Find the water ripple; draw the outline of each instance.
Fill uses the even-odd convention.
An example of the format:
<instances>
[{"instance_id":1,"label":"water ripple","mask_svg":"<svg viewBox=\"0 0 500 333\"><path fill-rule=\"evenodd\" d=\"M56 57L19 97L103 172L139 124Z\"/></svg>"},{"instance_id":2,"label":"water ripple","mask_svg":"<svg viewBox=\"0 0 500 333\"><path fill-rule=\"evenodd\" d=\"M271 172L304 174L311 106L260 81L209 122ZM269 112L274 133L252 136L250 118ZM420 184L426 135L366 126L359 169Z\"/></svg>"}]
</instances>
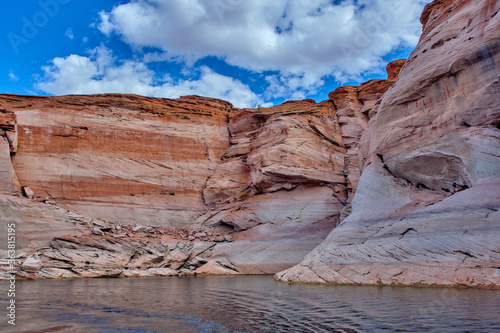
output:
<instances>
[{"instance_id":1,"label":"water ripple","mask_svg":"<svg viewBox=\"0 0 500 333\"><path fill-rule=\"evenodd\" d=\"M269 277L213 277L208 278L108 279L35 281L23 281L18 283L18 324L16 332L148 332L214 333L349 332L479 332L500 332L500 291L364 287L301 286L276 283ZM3 322L0 331L10 332Z\"/></svg>"}]
</instances>

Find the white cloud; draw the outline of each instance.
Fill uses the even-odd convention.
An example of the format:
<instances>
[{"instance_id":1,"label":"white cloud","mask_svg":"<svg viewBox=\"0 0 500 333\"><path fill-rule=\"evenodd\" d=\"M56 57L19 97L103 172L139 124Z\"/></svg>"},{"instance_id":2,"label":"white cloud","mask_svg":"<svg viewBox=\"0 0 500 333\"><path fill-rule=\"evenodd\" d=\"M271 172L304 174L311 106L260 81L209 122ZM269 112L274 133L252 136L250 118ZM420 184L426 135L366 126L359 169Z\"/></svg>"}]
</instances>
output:
<instances>
[{"instance_id":1,"label":"white cloud","mask_svg":"<svg viewBox=\"0 0 500 333\"><path fill-rule=\"evenodd\" d=\"M145 53L143 57L143 62L147 63L158 62L164 62L173 60L171 56L170 57L167 53L151 52L149 53Z\"/></svg>"},{"instance_id":2,"label":"white cloud","mask_svg":"<svg viewBox=\"0 0 500 333\"><path fill-rule=\"evenodd\" d=\"M412 47L417 44L421 30L419 19L423 7L430 0L345 0L335 6L331 0L254 0L250 1L234 0L133 0L128 3L116 7L110 12L101 12L99 28L105 35L118 34L127 43L136 48L155 47L168 52L168 59L177 57L194 61L210 55L219 57L231 65L259 72L266 70L279 71L278 75L267 79L271 84L267 92L299 97L315 91L323 84L322 78L332 76L341 81L357 78L362 74L385 67L382 57L398 47Z\"/></svg>"},{"instance_id":3,"label":"white cloud","mask_svg":"<svg viewBox=\"0 0 500 333\"><path fill-rule=\"evenodd\" d=\"M102 12L99 12L100 19L99 30L106 35L108 35L112 32L113 28L109 21L110 20L110 16L104 11L100 11ZM95 24L91 24L91 27L95 26L93 25Z\"/></svg>"},{"instance_id":4,"label":"white cloud","mask_svg":"<svg viewBox=\"0 0 500 333\"><path fill-rule=\"evenodd\" d=\"M13 72L10 72L9 75L9 79L13 82L17 82L19 80L19 76L18 78Z\"/></svg>"},{"instance_id":5,"label":"white cloud","mask_svg":"<svg viewBox=\"0 0 500 333\"><path fill-rule=\"evenodd\" d=\"M68 28L65 33L66 34L64 35L70 39L74 39L74 36L72 28Z\"/></svg>"},{"instance_id":6,"label":"white cloud","mask_svg":"<svg viewBox=\"0 0 500 333\"><path fill-rule=\"evenodd\" d=\"M64 58L54 58L50 66L43 67L44 74L37 84L37 88L47 93L56 95L75 94L122 93L131 93L155 97L176 98L185 95L199 95L227 100L231 102L237 107L251 107L262 103L258 96L252 92L248 86L233 78L221 75L206 67L199 68L199 78L191 80L175 80L168 75L160 80L155 79L155 73L146 67L145 63L129 60L120 62L115 59L108 48L101 46L90 51L88 56L71 55Z\"/></svg>"}]
</instances>

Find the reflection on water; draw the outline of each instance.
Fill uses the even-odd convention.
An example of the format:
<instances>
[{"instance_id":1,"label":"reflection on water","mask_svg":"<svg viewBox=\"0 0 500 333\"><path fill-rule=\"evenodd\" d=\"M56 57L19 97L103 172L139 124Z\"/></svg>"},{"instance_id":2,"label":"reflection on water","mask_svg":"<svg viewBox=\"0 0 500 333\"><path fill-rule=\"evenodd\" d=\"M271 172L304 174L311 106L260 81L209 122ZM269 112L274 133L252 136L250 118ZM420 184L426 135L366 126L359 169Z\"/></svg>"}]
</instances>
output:
<instances>
[{"instance_id":1,"label":"reflection on water","mask_svg":"<svg viewBox=\"0 0 500 333\"><path fill-rule=\"evenodd\" d=\"M500 291L406 288L291 285L274 282L272 277L208 277L204 278L105 279L34 281L21 281L17 283L17 325L15 330L10 329L3 317L0 327L1 332L201 332L205 333L234 332L489 332L500 331ZM8 303L4 292L0 296L3 305Z\"/></svg>"}]
</instances>

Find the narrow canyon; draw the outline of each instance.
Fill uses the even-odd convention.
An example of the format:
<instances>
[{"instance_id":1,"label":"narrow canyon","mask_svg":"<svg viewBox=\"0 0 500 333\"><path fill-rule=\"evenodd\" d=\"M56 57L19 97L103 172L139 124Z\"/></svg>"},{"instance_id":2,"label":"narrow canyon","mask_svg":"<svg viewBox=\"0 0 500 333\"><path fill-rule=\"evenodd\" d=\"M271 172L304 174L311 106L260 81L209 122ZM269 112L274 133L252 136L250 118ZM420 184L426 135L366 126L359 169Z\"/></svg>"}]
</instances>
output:
<instances>
[{"instance_id":1,"label":"narrow canyon","mask_svg":"<svg viewBox=\"0 0 500 333\"><path fill-rule=\"evenodd\" d=\"M318 103L312 100L292 101L271 108L237 109L226 101L196 96L166 99L114 94L49 97L0 95L0 229L7 235L9 225L15 225L18 278L136 277L186 275L273 274L282 282L366 285L449 286L500 288L500 14L500 2L493 0L436 0L426 6L421 18L423 30L419 44L407 60L398 60L387 64L387 79L375 79L357 86L342 86L330 93L328 100ZM0 278L6 278L9 267L6 238L0 240Z\"/></svg>"}]
</instances>

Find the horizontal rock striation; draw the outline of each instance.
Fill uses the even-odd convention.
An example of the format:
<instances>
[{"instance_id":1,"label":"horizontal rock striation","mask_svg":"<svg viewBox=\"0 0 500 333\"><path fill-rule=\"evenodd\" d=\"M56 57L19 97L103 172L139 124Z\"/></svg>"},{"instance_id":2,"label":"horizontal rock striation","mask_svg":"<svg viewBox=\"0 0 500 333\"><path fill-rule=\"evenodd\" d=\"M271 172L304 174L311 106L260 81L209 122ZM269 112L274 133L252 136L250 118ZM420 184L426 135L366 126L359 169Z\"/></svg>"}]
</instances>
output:
<instances>
[{"instance_id":1,"label":"horizontal rock striation","mask_svg":"<svg viewBox=\"0 0 500 333\"><path fill-rule=\"evenodd\" d=\"M5 234L13 223L16 229L18 277L28 278L113 277L230 274L270 274L285 270L275 277L284 282L385 285L500 287L500 77L500 4L495 1L438 0L428 5L422 15L423 33L419 44L408 60L398 60L387 65L388 80L372 80L357 87L346 86L336 89L321 104L310 100L288 102L272 108L236 109L226 101L193 96L173 100L127 95L40 97L0 95L0 217ZM0 239L0 280L10 268L6 239Z\"/></svg>"},{"instance_id":2,"label":"horizontal rock striation","mask_svg":"<svg viewBox=\"0 0 500 333\"><path fill-rule=\"evenodd\" d=\"M4 150L6 195L15 195L2 203L2 211L13 211L13 218L22 228L36 219L35 215L47 204L48 217L39 219L32 225L47 231L51 216L61 221L56 233L45 232L35 235L36 229L24 230L19 255L20 260L36 260L29 256L36 253L41 263L41 272L21 271L23 277L77 277L119 275L150 275L149 269L170 269L172 274L272 274L295 265L322 241L338 223L355 190L346 177L346 163L351 163L346 154L366 125L367 114L392 82L385 80L374 80L360 87L348 87L355 91L356 107L339 118L340 99L319 103L309 100L288 102L272 108L234 110L228 102L194 96L171 100L125 95L69 96L47 98L5 95L0 96L0 106L6 109L2 129L18 134L15 150L7 139ZM105 247L111 241L101 223L110 223L124 229L142 225L152 228L175 228L179 237L173 240L166 236L140 238L137 242L132 234L120 234L113 249ZM164 257L179 245L188 256L181 266L167 259L138 267L129 265L126 258L139 256L132 248L146 254L150 243L160 247ZM201 260L191 261L199 242L207 243L214 242ZM81 216L86 223L76 223L74 216ZM61 236L70 237L73 241L57 241ZM62 266L57 264L55 257L66 263ZM32 201L19 197L21 192ZM22 201L20 207L11 204ZM89 258L108 258L94 261Z\"/></svg>"},{"instance_id":3,"label":"horizontal rock striation","mask_svg":"<svg viewBox=\"0 0 500 333\"><path fill-rule=\"evenodd\" d=\"M97 218L125 223L144 223L159 225L189 226L192 220L206 210L200 195L207 179L228 147L227 118L232 106L226 102L205 98L187 97L177 100L161 100L136 96L102 95L85 97L72 96L48 98L36 98L17 96L4 96L0 98L0 105L16 112L19 141L18 150L12 157L12 164L20 183L31 188L36 198L42 200L48 198L62 207Z\"/></svg>"},{"instance_id":4,"label":"horizontal rock striation","mask_svg":"<svg viewBox=\"0 0 500 333\"><path fill-rule=\"evenodd\" d=\"M335 225L346 198L342 141L331 103L292 102L280 107L263 110L236 110L227 102L194 96L171 100L121 95L38 97L3 95L0 99L1 110L0 117L0 208L3 230L11 223L17 224L17 260L35 260L30 256L36 253L42 262L41 272L20 271L20 275L28 278L108 276L109 271L123 271L122 276L132 274L147 275L147 269L169 269L176 274L274 273L297 263L326 237ZM110 238L99 225L113 223L124 228L140 225L180 230L177 239L146 237L139 241L134 240L135 233L116 238L116 247L107 248ZM139 257L135 250L147 254L150 243L160 248L165 258L179 244L188 262L178 265L170 259L134 266L122 258ZM188 261L198 243L213 241L212 251L205 252L204 260ZM3 259L7 254L6 239L0 242ZM57 241L64 236L75 241Z\"/></svg>"},{"instance_id":5,"label":"horizontal rock striation","mask_svg":"<svg viewBox=\"0 0 500 333\"><path fill-rule=\"evenodd\" d=\"M210 210L196 221L198 225L224 232L234 232L235 242L218 246L214 254L214 260L226 258L243 273L269 273L280 267L286 267L299 256L304 256L325 238L336 225L347 198L344 171L344 149L339 125L330 102L297 101L288 103L272 108L256 110L240 110L231 115L228 127L232 144L222 157L222 161L208 181L204 193L204 200Z\"/></svg>"},{"instance_id":6,"label":"horizontal rock striation","mask_svg":"<svg viewBox=\"0 0 500 333\"><path fill-rule=\"evenodd\" d=\"M363 169L352 204L352 214L317 248L299 265L276 275L280 281L343 284L438 286L468 286L488 288L500 288L500 104L500 14L500 3L496 1L451 1L438 0L428 5L422 15L423 33L419 44L402 69L398 80L383 97L360 140L358 157Z\"/></svg>"}]
</instances>

